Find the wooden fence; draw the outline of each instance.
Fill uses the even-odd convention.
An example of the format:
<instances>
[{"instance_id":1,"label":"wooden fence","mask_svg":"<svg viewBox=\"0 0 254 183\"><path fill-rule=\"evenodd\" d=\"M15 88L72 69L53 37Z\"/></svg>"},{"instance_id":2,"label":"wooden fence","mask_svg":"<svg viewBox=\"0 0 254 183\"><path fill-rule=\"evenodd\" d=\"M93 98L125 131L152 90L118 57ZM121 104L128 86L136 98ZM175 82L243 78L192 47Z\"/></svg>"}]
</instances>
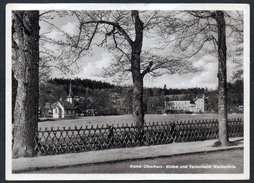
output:
<instances>
[{"instance_id":1,"label":"wooden fence","mask_svg":"<svg viewBox=\"0 0 254 183\"><path fill-rule=\"evenodd\" d=\"M35 150L39 152L43 155L90 151L115 148L120 148L162 144L168 144L174 142L185 142L198 141L218 138L218 120L194 120L192 121L181 121L161 122L145 123L144 127L140 132L138 128L132 124L131 125L125 124L113 126L113 125L92 126L68 128L64 127L55 129L51 128L39 129L35 139L36 147L35 145ZM243 121L241 117L236 119L229 119L228 126L228 133L229 137L243 137Z\"/></svg>"}]
</instances>

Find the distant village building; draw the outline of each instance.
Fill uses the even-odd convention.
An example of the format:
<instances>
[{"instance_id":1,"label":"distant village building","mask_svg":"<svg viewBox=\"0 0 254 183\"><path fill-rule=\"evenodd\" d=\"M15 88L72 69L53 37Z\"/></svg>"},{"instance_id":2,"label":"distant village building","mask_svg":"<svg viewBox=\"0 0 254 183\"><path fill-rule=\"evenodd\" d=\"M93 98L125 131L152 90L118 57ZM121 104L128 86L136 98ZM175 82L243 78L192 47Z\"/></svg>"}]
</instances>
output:
<instances>
[{"instance_id":1,"label":"distant village building","mask_svg":"<svg viewBox=\"0 0 254 183\"><path fill-rule=\"evenodd\" d=\"M58 101L52 105L52 112L53 118L75 118L76 114L74 105L71 103L67 101Z\"/></svg>"},{"instance_id":2,"label":"distant village building","mask_svg":"<svg viewBox=\"0 0 254 183\"><path fill-rule=\"evenodd\" d=\"M130 114L131 112L130 106L128 105L128 101L126 101L126 98L115 92L111 93L112 106L114 110L114 113L117 114Z\"/></svg>"},{"instance_id":3,"label":"distant village building","mask_svg":"<svg viewBox=\"0 0 254 183\"><path fill-rule=\"evenodd\" d=\"M73 104L74 99L71 86L71 82L70 84L69 90L69 94L66 99L66 100L61 99L50 106L49 103L47 103L45 108L47 108L48 114L49 115L54 118L74 118L76 117L76 113L75 108Z\"/></svg>"},{"instance_id":4,"label":"distant village building","mask_svg":"<svg viewBox=\"0 0 254 183\"><path fill-rule=\"evenodd\" d=\"M165 96L165 100L166 99L164 103L165 105L165 110L173 111L178 112L188 112L197 113L201 113L205 112L207 107L206 105L207 101L206 100L205 95L200 96L202 97L198 96L194 99L185 100L181 100L182 96L178 97L178 100L170 100L173 98L177 98L175 97L169 96Z\"/></svg>"}]
</instances>

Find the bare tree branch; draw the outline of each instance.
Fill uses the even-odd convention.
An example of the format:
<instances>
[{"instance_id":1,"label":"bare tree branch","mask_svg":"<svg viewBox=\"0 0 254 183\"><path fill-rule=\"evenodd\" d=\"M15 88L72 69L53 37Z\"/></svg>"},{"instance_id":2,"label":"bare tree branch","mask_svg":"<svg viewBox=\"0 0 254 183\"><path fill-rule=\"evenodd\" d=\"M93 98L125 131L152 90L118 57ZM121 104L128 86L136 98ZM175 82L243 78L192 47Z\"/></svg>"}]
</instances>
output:
<instances>
[{"instance_id":1,"label":"bare tree branch","mask_svg":"<svg viewBox=\"0 0 254 183\"><path fill-rule=\"evenodd\" d=\"M149 73L150 72L153 65L153 61L150 61L148 66L146 68L142 73L143 78L147 73Z\"/></svg>"}]
</instances>

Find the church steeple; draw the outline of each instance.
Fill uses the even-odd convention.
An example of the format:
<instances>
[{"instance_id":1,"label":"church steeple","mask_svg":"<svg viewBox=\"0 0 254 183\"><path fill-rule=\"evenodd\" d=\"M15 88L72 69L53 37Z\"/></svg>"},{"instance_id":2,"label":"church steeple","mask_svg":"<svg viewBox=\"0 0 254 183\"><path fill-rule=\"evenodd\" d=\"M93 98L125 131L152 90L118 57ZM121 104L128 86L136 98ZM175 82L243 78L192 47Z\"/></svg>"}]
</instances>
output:
<instances>
[{"instance_id":1,"label":"church steeple","mask_svg":"<svg viewBox=\"0 0 254 183\"><path fill-rule=\"evenodd\" d=\"M71 82L70 80L69 90L69 94L67 98L67 101L71 103L72 105L73 103L73 95Z\"/></svg>"},{"instance_id":2,"label":"church steeple","mask_svg":"<svg viewBox=\"0 0 254 183\"><path fill-rule=\"evenodd\" d=\"M73 95L71 82L70 80L69 91L69 96L71 96L72 98Z\"/></svg>"}]
</instances>

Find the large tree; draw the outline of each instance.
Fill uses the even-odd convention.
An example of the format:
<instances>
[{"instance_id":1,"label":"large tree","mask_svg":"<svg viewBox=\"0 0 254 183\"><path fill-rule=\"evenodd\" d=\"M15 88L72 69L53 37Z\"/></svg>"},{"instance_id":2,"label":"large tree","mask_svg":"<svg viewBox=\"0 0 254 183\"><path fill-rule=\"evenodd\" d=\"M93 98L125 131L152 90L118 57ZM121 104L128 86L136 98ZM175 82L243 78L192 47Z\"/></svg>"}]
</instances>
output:
<instances>
[{"instance_id":1,"label":"large tree","mask_svg":"<svg viewBox=\"0 0 254 183\"><path fill-rule=\"evenodd\" d=\"M228 135L227 130L228 132L227 123L228 119L227 108L228 104L227 99L227 68L226 64L227 60L227 55L226 34L226 25L223 11L216 11L211 14L211 16L216 20L217 26L218 38L217 42L218 48L218 75L217 73L218 81L218 104L219 124L219 140L222 146L226 146L229 144Z\"/></svg>"},{"instance_id":2,"label":"large tree","mask_svg":"<svg viewBox=\"0 0 254 183\"><path fill-rule=\"evenodd\" d=\"M13 149L12 154L14 158L28 156L33 156L35 144L34 139L37 128L38 114L38 94L39 90L38 85L38 77L39 55L39 11L12 11L12 62L13 80L15 81L15 85L13 87L15 96L13 96L14 101L13 110L14 119L13 134Z\"/></svg>"},{"instance_id":3,"label":"large tree","mask_svg":"<svg viewBox=\"0 0 254 183\"><path fill-rule=\"evenodd\" d=\"M177 52L183 52L183 57L193 58L198 58L205 54L215 55L218 59L218 105L219 127L219 144L226 147L229 143L227 132L227 122L228 118L227 109L227 66L228 56L235 62L242 63L242 45L236 45L236 43L241 43L243 39L243 24L242 18L242 13L236 11L232 12L216 11L176 11L167 16L169 23L165 23L166 31L170 32L171 36L165 44L174 45ZM227 48L227 42L232 45L229 52ZM226 42L226 38L230 39Z\"/></svg>"},{"instance_id":4,"label":"large tree","mask_svg":"<svg viewBox=\"0 0 254 183\"><path fill-rule=\"evenodd\" d=\"M94 44L105 48L113 54L114 58L114 63L111 64L110 67L106 68L104 74L108 76L117 76L120 80L128 76L132 77L133 87L133 95L132 108L134 120L137 126L142 127L144 123L143 94L143 84L144 78L147 74L151 74L153 76L158 76L164 73L172 74L177 73L183 73L191 68L191 64L188 63L187 59L180 59L175 52L175 54L161 54L161 50L144 50L144 41L153 46L152 39L158 41L158 37L155 39L156 33L163 22L160 21L163 16L163 12L161 15L156 11L139 11L135 10L131 11L76 11L54 12L54 17L56 14L62 17L70 16L75 17L78 23L76 32L72 33L61 29L53 25L53 23L48 20L43 20L61 34L61 38L55 39L44 34L43 41L50 43L62 51L58 51L59 55L64 55L69 61L73 62L80 58L83 54L87 54Z\"/></svg>"}]
</instances>

